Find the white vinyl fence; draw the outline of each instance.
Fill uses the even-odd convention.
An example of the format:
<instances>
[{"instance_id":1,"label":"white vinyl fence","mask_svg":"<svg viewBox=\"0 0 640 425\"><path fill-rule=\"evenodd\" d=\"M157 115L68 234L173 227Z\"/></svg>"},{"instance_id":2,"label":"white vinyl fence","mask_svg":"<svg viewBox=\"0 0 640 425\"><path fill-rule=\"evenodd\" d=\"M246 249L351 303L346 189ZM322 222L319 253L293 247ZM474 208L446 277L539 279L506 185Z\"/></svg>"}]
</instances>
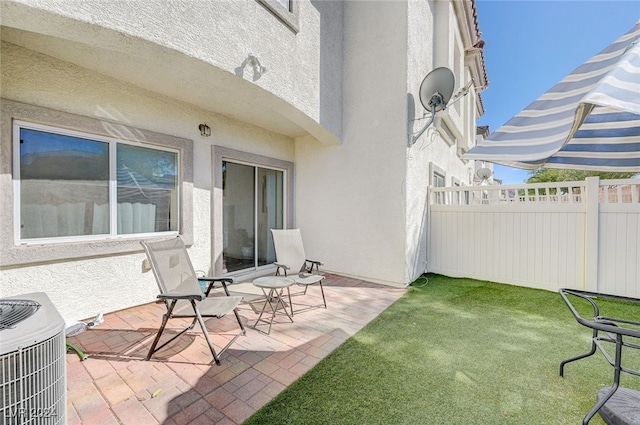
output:
<instances>
[{"instance_id":1,"label":"white vinyl fence","mask_svg":"<svg viewBox=\"0 0 640 425\"><path fill-rule=\"evenodd\" d=\"M432 187L430 191L428 249L428 271L453 277L465 277L551 290L565 287L640 298L640 179L600 180L596 177L591 177L582 182L571 182L513 185L495 185L464 187Z\"/></svg>"}]
</instances>

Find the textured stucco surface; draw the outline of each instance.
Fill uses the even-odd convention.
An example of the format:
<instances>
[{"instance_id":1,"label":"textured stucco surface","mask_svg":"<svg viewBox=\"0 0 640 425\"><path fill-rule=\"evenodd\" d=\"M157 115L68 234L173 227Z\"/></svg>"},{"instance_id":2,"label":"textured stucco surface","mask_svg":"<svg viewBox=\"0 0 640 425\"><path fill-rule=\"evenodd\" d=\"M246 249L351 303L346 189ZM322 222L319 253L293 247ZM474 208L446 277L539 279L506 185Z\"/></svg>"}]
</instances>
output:
<instances>
[{"instance_id":1,"label":"textured stucco surface","mask_svg":"<svg viewBox=\"0 0 640 425\"><path fill-rule=\"evenodd\" d=\"M2 3L1 98L111 124L192 141L190 195L192 243L189 250L195 269L210 272L220 270L222 193L216 178L217 152L227 152L240 159L270 163L291 170L289 226L301 227L307 256L324 261L326 270L397 286L410 282L426 268L426 197L432 168L446 170L447 185L454 179L468 184L470 168L432 127L409 149L407 133L418 129L408 121L423 115L417 92L424 75L436 66L449 66L457 28L447 1L299 1L299 32L294 32L257 1L84 1L24 0ZM151 273L142 271L143 252L133 249L100 251L94 256L1 267L0 272L1 296L41 291L43 278L51 288L50 297L66 319L80 319L154 300L157 290ZM11 215L11 170L5 166L0 175L4 217ZM249 53L255 53L269 70L258 79L249 67L240 68ZM11 140L4 135L0 141L1 156L11 156ZM212 129L212 137L201 137L197 126L205 121ZM35 120L56 126L56 117L44 115ZM137 240L121 242L133 246Z\"/></svg>"},{"instance_id":2,"label":"textured stucco surface","mask_svg":"<svg viewBox=\"0 0 640 425\"><path fill-rule=\"evenodd\" d=\"M430 184L429 163L437 157L449 155L449 149L443 148L443 144L433 129L428 129L413 147L406 149L406 177L404 207L406 226L406 238L405 253L407 280L411 281L426 270L427 206L427 191ZM443 34L436 34L433 16L435 5L431 2L408 2L407 45L406 59L407 63L407 107L408 133L418 131L425 121L410 122L411 118L422 118L423 110L418 94L421 82L425 75L434 68L433 47L437 37L445 38Z\"/></svg>"},{"instance_id":3,"label":"textured stucco surface","mask_svg":"<svg viewBox=\"0 0 640 425\"><path fill-rule=\"evenodd\" d=\"M465 185L472 185L471 172L473 168L473 162L463 161L458 157L456 144L449 145L436 129L443 124L437 120L406 153L406 212L407 234L406 257L409 280L413 280L428 268L426 246L428 223L427 199L432 169L436 168L445 172L446 185L451 186L454 180ZM453 45L461 43L451 3L444 1L436 2L409 2L408 46L407 59L409 63L407 77L409 92L409 117L422 117L424 110L418 96L420 84L429 71L442 66L455 69L454 60L458 60L462 66L462 57L455 58ZM463 133L463 123L454 106L449 107L446 112L453 125ZM465 96L457 104L462 108L474 102L471 96ZM415 122L410 128L414 133L424 126L424 120ZM454 91L465 85L458 78ZM474 140L476 134L466 135Z\"/></svg>"},{"instance_id":4,"label":"textured stucco surface","mask_svg":"<svg viewBox=\"0 0 640 425\"><path fill-rule=\"evenodd\" d=\"M121 129L127 128L152 129L156 132L195 141L187 163L192 166L190 181L184 183L193 186L193 195L186 199L192 210L193 245L189 249L195 269L210 272L212 265L211 236L211 146L215 144L293 161L294 151L291 139L184 103L178 102L91 71L11 44L2 43L1 87L4 104L9 100L24 103L28 109L42 107L74 116L65 126L86 131L79 123L88 121L109 124ZM77 245L64 247L76 258L44 262L36 258L29 264L29 252L20 254L27 264L0 267L0 296L8 296L41 291L44 285L51 288L50 297L63 316L68 320L92 317L99 311L112 311L155 300L157 287L150 273L142 273L143 254L136 239L92 244L95 253ZM4 115L0 147L3 159L0 180L2 199L2 217L12 217L11 139L5 124L11 118ZM3 244L12 243L12 220L2 220ZM55 114L41 113L35 121L51 125L60 125ZM204 121L212 127L212 137L201 138L197 125ZM45 246L32 246L33 252L53 249ZM17 115L20 119L34 120L32 116ZM91 258L78 258L87 255Z\"/></svg>"},{"instance_id":5,"label":"textured stucco surface","mask_svg":"<svg viewBox=\"0 0 640 425\"><path fill-rule=\"evenodd\" d=\"M404 155L406 143L406 50L397 47L406 45L407 5L403 2L347 2L344 6L344 42L344 95L349 101L345 103L344 124L345 143L329 150L316 146L302 147L298 142L296 146L296 162L298 170L297 183L299 189L296 206L298 221L306 244L314 248L314 252L306 254L324 260L328 268L388 284L403 285L406 281L404 254L406 237L404 207Z\"/></svg>"},{"instance_id":6,"label":"textured stucco surface","mask_svg":"<svg viewBox=\"0 0 640 425\"><path fill-rule=\"evenodd\" d=\"M310 133L321 141L336 143L341 137L342 98L340 85L336 84L334 63L327 58L327 45L320 42L320 22L330 22L331 16L322 16L314 4L306 1L299 1L301 32L295 33L258 1L199 1L187 0L167 2L151 1L65 1L22 0L2 3L2 24L6 26L4 39L117 78L176 99L187 101L274 130L296 137ZM252 52L268 70L261 76L257 76L245 61Z\"/></svg>"},{"instance_id":7,"label":"textured stucco surface","mask_svg":"<svg viewBox=\"0 0 640 425\"><path fill-rule=\"evenodd\" d=\"M333 270L383 283L402 286L410 282L426 270L427 192L433 166L446 171L447 185L454 179L470 185L469 174L472 164L461 161L454 146L447 144L434 127L430 128L413 147L407 148L408 132L415 132L423 125L424 120L411 125L408 120L423 117L423 109L418 98L419 87L425 75L437 66L453 67L453 46L456 28L451 6L448 2L344 2L343 57L344 128L344 144L330 148L296 143L297 185L308 189L298 191L296 210L303 236ZM444 23L436 26L434 16L438 7Z\"/></svg>"}]
</instances>

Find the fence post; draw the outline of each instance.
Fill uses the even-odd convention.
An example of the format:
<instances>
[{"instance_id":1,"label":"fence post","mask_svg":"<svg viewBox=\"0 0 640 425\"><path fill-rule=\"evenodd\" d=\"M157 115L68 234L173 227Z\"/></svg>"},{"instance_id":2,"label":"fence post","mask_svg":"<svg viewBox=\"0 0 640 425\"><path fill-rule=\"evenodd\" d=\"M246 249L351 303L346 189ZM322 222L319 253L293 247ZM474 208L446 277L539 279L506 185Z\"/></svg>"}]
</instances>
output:
<instances>
[{"instance_id":1,"label":"fence post","mask_svg":"<svg viewBox=\"0 0 640 425\"><path fill-rule=\"evenodd\" d=\"M599 177L595 176L585 178L585 213L584 248L584 280L585 290L594 292L598 292L598 271L599 229Z\"/></svg>"}]
</instances>

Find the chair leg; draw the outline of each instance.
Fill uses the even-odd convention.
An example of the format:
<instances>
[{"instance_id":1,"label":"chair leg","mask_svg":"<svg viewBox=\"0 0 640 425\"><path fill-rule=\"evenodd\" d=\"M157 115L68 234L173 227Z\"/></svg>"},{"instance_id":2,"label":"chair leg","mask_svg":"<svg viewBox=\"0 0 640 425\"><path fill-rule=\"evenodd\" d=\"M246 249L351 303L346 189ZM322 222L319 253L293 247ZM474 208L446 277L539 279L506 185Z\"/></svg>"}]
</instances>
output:
<instances>
[{"instance_id":1,"label":"chair leg","mask_svg":"<svg viewBox=\"0 0 640 425\"><path fill-rule=\"evenodd\" d=\"M327 308L326 300L323 288L322 281L319 282L319 283L323 299L324 307Z\"/></svg>"},{"instance_id":2,"label":"chair leg","mask_svg":"<svg viewBox=\"0 0 640 425\"><path fill-rule=\"evenodd\" d=\"M237 309L234 309L234 313L240 328L240 332L233 337L218 354L216 351L205 324L204 320L196 306L193 300L191 302L196 317L193 320L189 326L188 326L176 335L156 348L156 346L165 328L174 306L173 303L170 307L168 312L164 315L162 324L158 332L145 360L149 360L153 354L160 350L186 332L194 328L196 322L199 323L207 343L213 356L216 365L220 365L220 357L235 341L240 335L246 335L246 331L238 313Z\"/></svg>"},{"instance_id":3,"label":"chair leg","mask_svg":"<svg viewBox=\"0 0 640 425\"><path fill-rule=\"evenodd\" d=\"M288 286L287 288L288 296L290 307L291 313L291 317L293 317L294 313L293 308L293 304L291 298L290 288ZM306 292L306 286L305 288L305 294Z\"/></svg>"},{"instance_id":4,"label":"chair leg","mask_svg":"<svg viewBox=\"0 0 640 425\"><path fill-rule=\"evenodd\" d=\"M163 314L163 320L161 326L158 331L151 347L145 360L149 361L153 354L165 347L168 344L176 339L189 330L193 328L196 322L195 318L190 325L161 345L156 348L162 334L171 315L176 303L175 300L170 303L167 313Z\"/></svg>"},{"instance_id":5,"label":"chair leg","mask_svg":"<svg viewBox=\"0 0 640 425\"><path fill-rule=\"evenodd\" d=\"M564 366L568 363L584 358L588 357L592 355L596 352L596 345L595 341L598 336L598 331L594 329L592 337L592 345L590 351L584 354L573 357L565 360L560 363L560 371L559 375L564 378Z\"/></svg>"},{"instance_id":6,"label":"chair leg","mask_svg":"<svg viewBox=\"0 0 640 425\"><path fill-rule=\"evenodd\" d=\"M235 308L234 311L235 316L238 322L241 329L241 333L242 335L246 335L246 331L244 326L239 315L237 308Z\"/></svg>"},{"instance_id":7,"label":"chair leg","mask_svg":"<svg viewBox=\"0 0 640 425\"><path fill-rule=\"evenodd\" d=\"M236 340L238 338L243 335L246 335L246 331L244 327L244 326L240 320L239 315L237 311L237 309L233 309L241 329L241 331L236 334L220 351L217 356L221 356Z\"/></svg>"},{"instance_id":8,"label":"chair leg","mask_svg":"<svg viewBox=\"0 0 640 425\"><path fill-rule=\"evenodd\" d=\"M323 288L322 281L318 281L320 282L316 282L319 284L323 300L323 304L313 305L308 305L305 307L294 311L298 313L317 308L324 306L324 308L327 308L326 300ZM293 304L291 302L291 297L289 293L289 300L291 308L291 315L293 316L294 312L293 308ZM306 294L307 288L312 285L315 285L315 282L314 284L306 285L302 294L302 295ZM295 295L300 295L300 293L296 293Z\"/></svg>"},{"instance_id":9,"label":"chair leg","mask_svg":"<svg viewBox=\"0 0 640 425\"><path fill-rule=\"evenodd\" d=\"M216 365L220 365L220 360L218 355L216 352L203 319L200 313L195 304L195 301L191 300L191 303L193 307L194 311L196 315L196 319L200 325L207 343L213 356Z\"/></svg>"},{"instance_id":10,"label":"chair leg","mask_svg":"<svg viewBox=\"0 0 640 425\"><path fill-rule=\"evenodd\" d=\"M236 340L240 336L246 334L246 331L240 319L237 309L238 308L234 309L234 313L237 320L239 324L241 331L234 336L219 352L216 352L215 348L212 342L205 324L203 319L193 300L191 302L194 309L196 315L196 319L199 323L204 335L206 341L209 346L211 352L215 361L216 365L221 365L220 357Z\"/></svg>"},{"instance_id":11,"label":"chair leg","mask_svg":"<svg viewBox=\"0 0 640 425\"><path fill-rule=\"evenodd\" d=\"M620 378L620 373L622 368L621 361L622 345L623 347L622 335L617 334L616 343L615 359L614 370L614 381L610 392L606 394L603 398L596 403L596 404L583 419L583 425L587 425L592 418L604 405L614 394L617 390L619 386Z\"/></svg>"}]
</instances>

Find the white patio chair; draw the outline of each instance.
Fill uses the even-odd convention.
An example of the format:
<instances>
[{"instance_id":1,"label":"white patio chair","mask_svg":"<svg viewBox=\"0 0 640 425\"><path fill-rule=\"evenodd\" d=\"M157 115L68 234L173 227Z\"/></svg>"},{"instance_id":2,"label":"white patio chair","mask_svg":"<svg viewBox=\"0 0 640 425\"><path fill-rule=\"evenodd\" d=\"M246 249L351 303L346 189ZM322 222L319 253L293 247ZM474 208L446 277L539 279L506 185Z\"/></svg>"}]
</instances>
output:
<instances>
[{"instance_id":1,"label":"white patio chair","mask_svg":"<svg viewBox=\"0 0 640 425\"><path fill-rule=\"evenodd\" d=\"M275 265L277 266L276 275L283 275L294 279L296 284L300 286L304 286L304 291L300 294L305 295L309 286L318 284L322 295L323 303L315 305L307 305L299 310L294 311L292 302L290 305L292 315L296 312L301 312L309 309L322 307L327 308L326 300L322 284L325 277L319 272L319 266L324 264L320 261L307 259L305 255L300 229L271 229L274 245L276 257Z\"/></svg>"},{"instance_id":2,"label":"white patio chair","mask_svg":"<svg viewBox=\"0 0 640 425\"><path fill-rule=\"evenodd\" d=\"M184 244L180 237L170 239L153 242L140 242L146 253L161 293L157 297L164 301L168 311L163 316L163 320L152 345L146 358L147 361L158 351L190 329L191 330L198 321L216 364L220 365L220 357L240 335L247 334L236 309L242 300L241 296L230 296L226 285L233 283L233 278L197 277ZM232 312L234 313L240 328L239 332L217 353L212 342L203 319L212 317L220 318ZM170 318L193 318L191 324L157 348L156 347ZM211 292L217 282L221 283L225 293L216 296ZM207 283L204 293L200 282Z\"/></svg>"}]
</instances>

